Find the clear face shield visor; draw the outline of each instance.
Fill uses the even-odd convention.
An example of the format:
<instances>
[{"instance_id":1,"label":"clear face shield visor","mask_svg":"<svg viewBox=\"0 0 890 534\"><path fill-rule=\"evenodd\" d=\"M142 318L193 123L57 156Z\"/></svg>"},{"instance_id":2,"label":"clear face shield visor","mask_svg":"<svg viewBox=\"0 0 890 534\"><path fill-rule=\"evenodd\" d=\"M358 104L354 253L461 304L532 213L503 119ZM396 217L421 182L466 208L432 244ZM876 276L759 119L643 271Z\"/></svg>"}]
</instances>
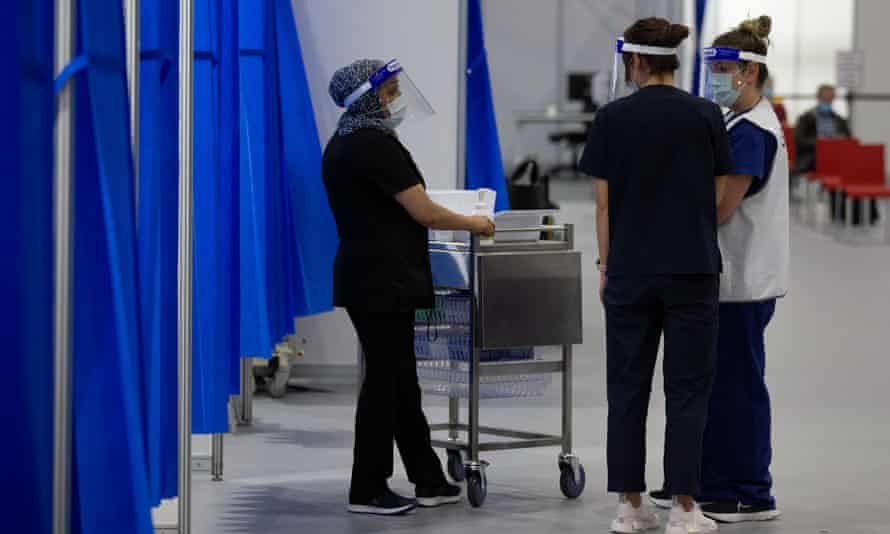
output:
<instances>
[{"instance_id":1,"label":"clear face shield visor","mask_svg":"<svg viewBox=\"0 0 890 534\"><path fill-rule=\"evenodd\" d=\"M711 47L703 49L700 82L700 95L705 98L714 102L724 108L729 108L733 106L740 96L740 90L745 85L741 75L748 63L752 62L767 65L767 58L762 55L733 48L725 47Z\"/></svg>"},{"instance_id":2,"label":"clear face shield visor","mask_svg":"<svg viewBox=\"0 0 890 534\"><path fill-rule=\"evenodd\" d=\"M630 73L628 70L630 67L630 60L626 65L624 59L625 55L629 59L632 54L650 55L657 56L668 56L677 54L677 48L643 45L631 43L626 43L623 38L619 37L616 42L616 51L614 59L610 87L610 102L619 98L627 96L635 91L635 86L631 82Z\"/></svg>"},{"instance_id":3,"label":"clear face shield visor","mask_svg":"<svg viewBox=\"0 0 890 534\"><path fill-rule=\"evenodd\" d=\"M387 116L385 121L395 128L407 122L417 122L434 114L432 107L407 74L397 60L391 60L371 75L367 81L347 97L344 104L347 109L367 92L372 91L376 94Z\"/></svg>"}]
</instances>

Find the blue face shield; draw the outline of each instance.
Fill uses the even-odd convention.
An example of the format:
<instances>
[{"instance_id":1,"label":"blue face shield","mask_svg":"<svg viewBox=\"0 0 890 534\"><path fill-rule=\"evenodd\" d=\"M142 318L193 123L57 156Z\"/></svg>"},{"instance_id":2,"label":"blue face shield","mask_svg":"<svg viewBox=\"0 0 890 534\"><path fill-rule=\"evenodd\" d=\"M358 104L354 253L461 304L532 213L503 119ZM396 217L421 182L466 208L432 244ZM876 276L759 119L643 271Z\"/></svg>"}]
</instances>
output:
<instances>
[{"instance_id":1,"label":"blue face shield","mask_svg":"<svg viewBox=\"0 0 890 534\"><path fill-rule=\"evenodd\" d=\"M765 56L728 47L710 47L703 50L703 55L700 94L704 97L725 108L730 108L737 102L744 83L734 76L741 71L746 63L753 62L765 65L767 61Z\"/></svg>"},{"instance_id":2,"label":"blue face shield","mask_svg":"<svg viewBox=\"0 0 890 534\"><path fill-rule=\"evenodd\" d=\"M613 62L612 76L610 83L610 89L609 102L628 95L636 91L638 87L636 83L630 76L630 72L626 70L631 62L625 65L624 58L624 54L637 54L645 56L674 56L678 53L676 48L653 46L625 42L624 39L619 37L616 42L616 51Z\"/></svg>"}]
</instances>

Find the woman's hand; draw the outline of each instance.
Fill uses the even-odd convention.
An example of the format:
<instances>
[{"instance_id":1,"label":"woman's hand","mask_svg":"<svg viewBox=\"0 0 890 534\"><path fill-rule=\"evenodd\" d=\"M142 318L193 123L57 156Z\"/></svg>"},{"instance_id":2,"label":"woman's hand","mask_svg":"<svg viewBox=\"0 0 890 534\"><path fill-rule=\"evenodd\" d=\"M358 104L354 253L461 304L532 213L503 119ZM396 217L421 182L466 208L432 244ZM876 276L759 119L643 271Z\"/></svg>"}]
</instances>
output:
<instances>
[{"instance_id":1,"label":"woman's hand","mask_svg":"<svg viewBox=\"0 0 890 534\"><path fill-rule=\"evenodd\" d=\"M492 237L495 232L495 224L491 219L485 216L470 216L470 231L475 234L479 234L488 237Z\"/></svg>"},{"instance_id":2,"label":"woman's hand","mask_svg":"<svg viewBox=\"0 0 890 534\"><path fill-rule=\"evenodd\" d=\"M607 276L605 272L600 272L600 299L602 304L604 304L604 293L608 280Z\"/></svg>"}]
</instances>

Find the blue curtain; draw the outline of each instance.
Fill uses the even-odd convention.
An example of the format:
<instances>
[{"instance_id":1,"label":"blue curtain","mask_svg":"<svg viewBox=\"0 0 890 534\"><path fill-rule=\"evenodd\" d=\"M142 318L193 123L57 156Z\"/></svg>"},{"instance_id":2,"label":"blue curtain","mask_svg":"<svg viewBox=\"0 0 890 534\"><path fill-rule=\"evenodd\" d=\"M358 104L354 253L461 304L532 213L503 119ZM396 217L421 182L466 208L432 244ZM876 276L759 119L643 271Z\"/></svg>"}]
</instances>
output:
<instances>
[{"instance_id":1,"label":"blue curtain","mask_svg":"<svg viewBox=\"0 0 890 534\"><path fill-rule=\"evenodd\" d=\"M291 3L287 0L274 0L276 8L277 47L280 97L282 163L285 185L290 194L296 252L293 282L296 301L296 316L302 316L325 312L332 309L332 267L338 244L336 229L321 177L321 148Z\"/></svg>"},{"instance_id":2,"label":"blue curtain","mask_svg":"<svg viewBox=\"0 0 890 534\"><path fill-rule=\"evenodd\" d=\"M290 5L276 0L264 0L239 6L240 141L240 265L241 355L267 357L272 353L275 343L292 331L294 316L330 310L330 271L334 246L332 219L320 182L320 149Z\"/></svg>"},{"instance_id":3,"label":"blue curtain","mask_svg":"<svg viewBox=\"0 0 890 534\"><path fill-rule=\"evenodd\" d=\"M77 3L79 52L86 59L87 71L76 78L75 190L73 312L73 453L73 531L91 534L120 533L151 534L150 499L146 465L142 395L144 390L140 375L142 360L141 318L138 290L133 176L129 142L127 89L124 62L124 27L121 3L101 0L81 0Z\"/></svg>"},{"instance_id":4,"label":"blue curtain","mask_svg":"<svg viewBox=\"0 0 890 534\"><path fill-rule=\"evenodd\" d=\"M237 246L232 240L237 223L233 185L236 179L231 158L222 153L224 146L234 151L232 123L223 124L223 87L227 87L225 105L233 105L231 85L238 82L229 65L222 63L222 26L224 18L231 18L233 11L225 12L222 0L199 0L195 5L194 166L195 186L193 348L193 433L228 432L227 402L230 392L232 361L237 357L238 323L232 320L234 303L232 292ZM230 122L234 117L234 111L226 107L226 117Z\"/></svg>"},{"instance_id":5,"label":"blue curtain","mask_svg":"<svg viewBox=\"0 0 890 534\"><path fill-rule=\"evenodd\" d=\"M178 121L178 0L141 0L140 143L138 252L139 256L141 313L143 324L143 356L142 375L145 392L145 429L148 472L152 504L177 495L178 476L177 411L178 380L177 371L177 313L178 181L178 138L175 134Z\"/></svg>"},{"instance_id":6,"label":"blue curtain","mask_svg":"<svg viewBox=\"0 0 890 534\"><path fill-rule=\"evenodd\" d=\"M694 61L693 66L693 84L691 92L692 94L700 96L700 80L701 74L699 66L701 65L701 50L703 44L701 38L707 6L707 0L695 0L695 28L696 32Z\"/></svg>"},{"instance_id":7,"label":"blue curtain","mask_svg":"<svg viewBox=\"0 0 890 534\"><path fill-rule=\"evenodd\" d=\"M481 0L468 0L467 44L466 103L466 189L489 188L496 191L496 211L509 210L509 202L494 110L484 39Z\"/></svg>"},{"instance_id":8,"label":"blue curtain","mask_svg":"<svg viewBox=\"0 0 890 534\"><path fill-rule=\"evenodd\" d=\"M27 2L0 2L0 70L6 74L0 88L0 257L0 337L3 341L4 353L0 360L0 370L6 382L0 390L0 401L9 411L0 445L0 470L5 488L0 505L10 531L50 534L51 528L52 490L53 338L53 174L52 160L54 103L52 88L53 58L53 4L51 0L34 0Z\"/></svg>"},{"instance_id":9,"label":"blue curtain","mask_svg":"<svg viewBox=\"0 0 890 534\"><path fill-rule=\"evenodd\" d=\"M222 333L224 349L223 359L228 361L228 385L220 384L231 394L240 394L240 263L238 258L240 254L239 193L240 157L239 104L238 8L239 0L220 0L220 68L223 74L220 90L220 122L219 135L220 179L224 185L221 189L221 202L230 215L230 223L227 227L229 234L224 237L222 245L224 255L231 259L227 263L227 273L222 278L223 289L226 293L227 319L232 328Z\"/></svg>"},{"instance_id":10,"label":"blue curtain","mask_svg":"<svg viewBox=\"0 0 890 534\"><path fill-rule=\"evenodd\" d=\"M270 325L267 285L266 252L267 221L265 214L267 191L267 151L273 148L266 133L265 109L266 103L264 67L265 44L264 35L265 2L239 2L239 70L240 86L239 99L240 133L239 229L241 282L240 289L240 354L246 356L267 356L271 354L273 341Z\"/></svg>"}]
</instances>

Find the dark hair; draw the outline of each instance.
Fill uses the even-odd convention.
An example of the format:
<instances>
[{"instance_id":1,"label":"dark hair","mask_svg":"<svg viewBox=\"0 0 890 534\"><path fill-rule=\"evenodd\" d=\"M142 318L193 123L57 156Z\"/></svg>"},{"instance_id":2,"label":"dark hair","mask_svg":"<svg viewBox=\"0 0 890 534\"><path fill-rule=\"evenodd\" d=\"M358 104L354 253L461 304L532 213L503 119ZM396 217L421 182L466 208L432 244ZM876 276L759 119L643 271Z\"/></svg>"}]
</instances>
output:
<instances>
[{"instance_id":1,"label":"dark hair","mask_svg":"<svg viewBox=\"0 0 890 534\"><path fill-rule=\"evenodd\" d=\"M656 17L649 17L637 21L625 30L623 35L625 42L640 45L674 48L680 45L689 35L689 29L686 25L674 24L665 19ZM667 56L639 54L648 67L650 74L654 75L673 72L679 68L679 61L676 54ZM623 53L623 60L628 73L632 53Z\"/></svg>"},{"instance_id":2,"label":"dark hair","mask_svg":"<svg viewBox=\"0 0 890 534\"><path fill-rule=\"evenodd\" d=\"M830 84L822 84L818 87L817 92L817 98L821 98L821 97L824 92L829 91L835 92L835 90L836 90L834 86Z\"/></svg>"},{"instance_id":3,"label":"dark hair","mask_svg":"<svg viewBox=\"0 0 890 534\"><path fill-rule=\"evenodd\" d=\"M769 37L772 27L771 17L764 15L754 19L749 19L744 21L735 29L718 36L714 41L713 46L724 47L729 47L766 56L769 43ZM758 63L759 69L757 87L762 88L769 75L767 65ZM748 62L742 62L747 66Z\"/></svg>"}]
</instances>

